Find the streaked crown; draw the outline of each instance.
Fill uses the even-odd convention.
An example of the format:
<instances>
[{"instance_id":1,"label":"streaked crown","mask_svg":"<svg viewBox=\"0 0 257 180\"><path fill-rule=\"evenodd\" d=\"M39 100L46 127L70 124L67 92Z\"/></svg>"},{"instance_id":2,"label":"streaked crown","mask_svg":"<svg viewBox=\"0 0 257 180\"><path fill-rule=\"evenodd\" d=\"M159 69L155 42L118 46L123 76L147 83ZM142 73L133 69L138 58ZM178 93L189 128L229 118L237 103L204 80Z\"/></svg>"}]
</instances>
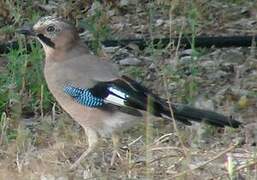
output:
<instances>
[{"instance_id":1,"label":"streaked crown","mask_svg":"<svg viewBox=\"0 0 257 180\"><path fill-rule=\"evenodd\" d=\"M77 29L73 25L67 22L63 19L59 17L47 16L39 19L35 25L34 24L33 29L37 35L38 38L43 45L45 48L45 46L58 49L63 48L69 48L73 42L79 39L79 34L78 36Z\"/></svg>"}]
</instances>

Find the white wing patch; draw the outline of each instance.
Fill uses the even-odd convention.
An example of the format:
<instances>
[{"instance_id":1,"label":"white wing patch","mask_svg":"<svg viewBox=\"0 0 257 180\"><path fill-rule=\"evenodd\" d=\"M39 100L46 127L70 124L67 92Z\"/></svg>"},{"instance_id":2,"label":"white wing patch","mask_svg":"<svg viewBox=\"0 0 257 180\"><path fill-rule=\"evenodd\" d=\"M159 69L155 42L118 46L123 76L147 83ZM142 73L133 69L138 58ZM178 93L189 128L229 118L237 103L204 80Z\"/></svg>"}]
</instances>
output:
<instances>
[{"instance_id":1,"label":"white wing patch","mask_svg":"<svg viewBox=\"0 0 257 180\"><path fill-rule=\"evenodd\" d=\"M105 99L105 101L110 103L122 106L126 105L124 103L124 99L122 99L116 96L112 95L108 95Z\"/></svg>"},{"instance_id":2,"label":"white wing patch","mask_svg":"<svg viewBox=\"0 0 257 180\"><path fill-rule=\"evenodd\" d=\"M110 91L118 96L119 96L124 99L125 99L129 96L125 94L125 93L118 90L112 87L107 88L110 90L108 91Z\"/></svg>"},{"instance_id":3,"label":"white wing patch","mask_svg":"<svg viewBox=\"0 0 257 180\"><path fill-rule=\"evenodd\" d=\"M123 106L126 104L124 103L129 96L123 92L120 91L112 87L110 87L107 89L113 93L113 94L108 95L105 99L105 101L110 103L118 105Z\"/></svg>"}]
</instances>

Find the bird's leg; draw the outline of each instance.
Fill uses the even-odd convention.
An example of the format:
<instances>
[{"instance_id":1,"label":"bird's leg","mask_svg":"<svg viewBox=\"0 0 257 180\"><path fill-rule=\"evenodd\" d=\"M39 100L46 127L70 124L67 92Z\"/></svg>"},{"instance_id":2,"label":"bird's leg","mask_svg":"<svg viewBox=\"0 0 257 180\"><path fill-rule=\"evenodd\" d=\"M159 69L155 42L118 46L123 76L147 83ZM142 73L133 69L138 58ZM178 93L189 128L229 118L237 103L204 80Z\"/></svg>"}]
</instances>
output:
<instances>
[{"instance_id":1,"label":"bird's leg","mask_svg":"<svg viewBox=\"0 0 257 180\"><path fill-rule=\"evenodd\" d=\"M113 148L113 152L111 161L111 165L112 167L115 161L116 156L118 156L122 161L122 159L118 151L119 151L119 139L120 139L118 135L115 133L112 134Z\"/></svg>"},{"instance_id":2,"label":"bird's leg","mask_svg":"<svg viewBox=\"0 0 257 180\"><path fill-rule=\"evenodd\" d=\"M88 128L84 128L85 132L86 136L87 134L88 144L88 148L71 166L70 169L73 169L77 167L83 159L91 153L95 148L98 142L98 137L97 133L93 130Z\"/></svg>"}]
</instances>

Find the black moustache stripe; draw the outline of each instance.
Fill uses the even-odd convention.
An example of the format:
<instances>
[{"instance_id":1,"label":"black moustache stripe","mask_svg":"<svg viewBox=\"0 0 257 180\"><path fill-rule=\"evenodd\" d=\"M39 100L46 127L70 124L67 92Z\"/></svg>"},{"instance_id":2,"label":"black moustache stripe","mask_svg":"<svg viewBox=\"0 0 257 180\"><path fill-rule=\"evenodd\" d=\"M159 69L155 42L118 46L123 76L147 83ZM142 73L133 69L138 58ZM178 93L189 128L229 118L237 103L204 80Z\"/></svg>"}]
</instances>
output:
<instances>
[{"instance_id":1,"label":"black moustache stripe","mask_svg":"<svg viewBox=\"0 0 257 180\"><path fill-rule=\"evenodd\" d=\"M37 35L40 40L42 41L48 46L52 48L55 48L55 44L51 41L51 39L47 37L42 34L39 34Z\"/></svg>"}]
</instances>

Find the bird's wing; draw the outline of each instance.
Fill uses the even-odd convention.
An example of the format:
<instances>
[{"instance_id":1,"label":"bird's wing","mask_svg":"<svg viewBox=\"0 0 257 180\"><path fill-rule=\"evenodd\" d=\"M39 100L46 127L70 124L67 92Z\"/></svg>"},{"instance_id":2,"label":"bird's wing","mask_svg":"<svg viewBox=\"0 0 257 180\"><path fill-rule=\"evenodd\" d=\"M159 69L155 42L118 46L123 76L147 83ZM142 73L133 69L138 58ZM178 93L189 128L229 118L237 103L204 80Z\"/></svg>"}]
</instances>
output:
<instances>
[{"instance_id":1,"label":"bird's wing","mask_svg":"<svg viewBox=\"0 0 257 180\"><path fill-rule=\"evenodd\" d=\"M90 88L82 88L78 86L68 85L64 87L64 92L68 94L74 98L77 102L88 107L95 108L101 108L106 105L110 105L124 107L127 109L132 109L146 111L149 109L153 115L160 117L170 117L171 115L169 107L167 103L163 100L141 85L135 81L125 76L119 78L111 81L100 81ZM178 120L179 120L188 125L191 125L191 123L188 119L181 116Z\"/></svg>"},{"instance_id":2,"label":"bird's wing","mask_svg":"<svg viewBox=\"0 0 257 180\"><path fill-rule=\"evenodd\" d=\"M57 69L54 74L58 74L58 69L60 69L60 74L58 75L61 79L65 79L65 82L63 82L63 87L65 92L74 98L75 100L83 105L91 107L98 107L102 106L106 104L112 104L118 106L124 106L135 109L146 110L147 106L147 97L150 92L145 88L127 77L119 75L118 71L115 66L107 61L99 59L95 56L89 54L81 56L72 58L67 61L63 63L58 65L60 67L54 68Z\"/></svg>"},{"instance_id":3,"label":"bird's wing","mask_svg":"<svg viewBox=\"0 0 257 180\"><path fill-rule=\"evenodd\" d=\"M94 107L101 106L108 103L120 106L125 106L142 110L147 110L147 98L150 93L148 90L134 81L124 76L111 81L98 81L95 85L90 88L83 88L70 85L65 86L64 91L69 94L73 97L80 103L87 106Z\"/></svg>"},{"instance_id":4,"label":"bird's wing","mask_svg":"<svg viewBox=\"0 0 257 180\"><path fill-rule=\"evenodd\" d=\"M135 81L125 76L119 76L118 74L108 62L100 60L96 58L89 58L85 56L87 58L81 59L80 57L79 61L70 64L69 68L73 70L70 71L72 73L76 72L78 74L70 84L64 86L64 92L70 95L80 104L90 107L98 108L106 105L110 105L122 107L126 107L139 110L147 111L149 106L152 114L159 117L171 118L172 116L170 109L173 111L175 119L180 121L188 125L191 125L190 120L201 122L204 121L210 124L221 127L226 126L238 127L241 123L231 118L215 112L206 110L203 110L184 105L174 104L169 105L167 102L155 95L150 91ZM89 63L85 63L85 61L92 61ZM74 66L76 66L76 70L74 70Z\"/></svg>"}]
</instances>

